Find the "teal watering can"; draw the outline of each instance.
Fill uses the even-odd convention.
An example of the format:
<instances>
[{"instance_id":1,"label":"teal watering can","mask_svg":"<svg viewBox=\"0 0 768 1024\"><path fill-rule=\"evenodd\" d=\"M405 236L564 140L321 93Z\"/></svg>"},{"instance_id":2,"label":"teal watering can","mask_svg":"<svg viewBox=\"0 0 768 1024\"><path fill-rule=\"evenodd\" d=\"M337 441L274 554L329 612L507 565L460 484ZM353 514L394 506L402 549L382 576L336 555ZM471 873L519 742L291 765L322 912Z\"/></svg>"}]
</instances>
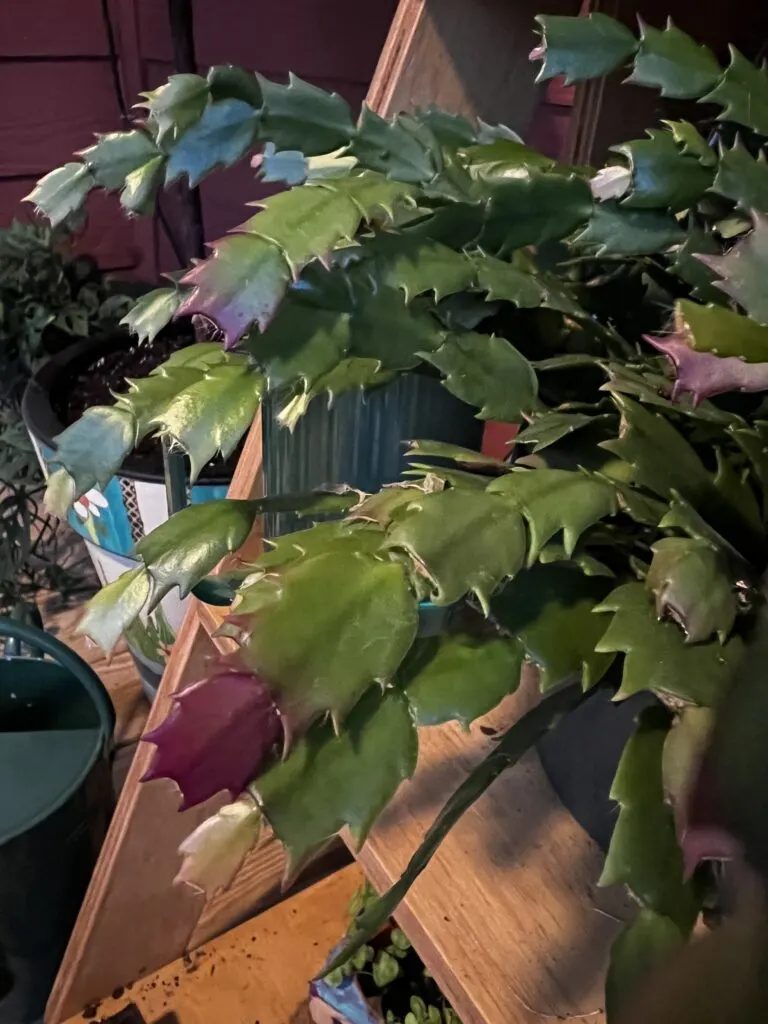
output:
<instances>
[{"instance_id":1,"label":"teal watering can","mask_svg":"<svg viewBox=\"0 0 768 1024\"><path fill-rule=\"evenodd\" d=\"M94 671L73 651L43 631L17 621L0 618L0 637L6 640L4 656L0 657L0 1024L32 1024L40 1019L106 831L114 804L110 759L115 714L107 691Z\"/></svg>"}]
</instances>

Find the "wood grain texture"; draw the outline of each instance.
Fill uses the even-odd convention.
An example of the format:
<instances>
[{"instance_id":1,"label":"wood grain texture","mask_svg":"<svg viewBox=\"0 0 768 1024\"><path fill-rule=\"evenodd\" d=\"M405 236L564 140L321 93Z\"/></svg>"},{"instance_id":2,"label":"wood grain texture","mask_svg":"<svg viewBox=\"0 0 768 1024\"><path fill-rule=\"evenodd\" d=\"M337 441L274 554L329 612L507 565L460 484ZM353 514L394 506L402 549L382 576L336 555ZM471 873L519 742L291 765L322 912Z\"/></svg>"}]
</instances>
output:
<instances>
[{"instance_id":1,"label":"wood grain texture","mask_svg":"<svg viewBox=\"0 0 768 1024\"><path fill-rule=\"evenodd\" d=\"M465 1024L532 1024L544 1017L581 1021L602 1019L602 988L609 947L620 925L606 913L622 918L630 908L619 892L595 890L602 863L600 852L555 797L533 753L501 777L461 819L396 913L397 919ZM405 784L356 858L380 891L396 881L442 804L495 742L479 726L504 730L535 700L535 686L530 680L519 695L509 699L466 734L455 725L421 730L419 765L413 781Z\"/></svg>"},{"instance_id":2,"label":"wood grain texture","mask_svg":"<svg viewBox=\"0 0 768 1024\"><path fill-rule=\"evenodd\" d=\"M382 115L434 103L457 113L479 116L487 120L501 121L522 132L528 127L540 96L541 89L533 83L536 71L526 57L535 43L533 16L542 9L541 0L473 0L401 0L384 47L369 93L369 101ZM578 0L550 0L542 8L554 13L577 13Z\"/></svg>"},{"instance_id":3,"label":"wood grain texture","mask_svg":"<svg viewBox=\"0 0 768 1024\"><path fill-rule=\"evenodd\" d=\"M173 1013L176 1024L285 1024L310 1024L306 1007L309 981L321 966L326 955L345 931L347 905L364 878L358 867L352 864L199 949L184 961L180 959L137 982L117 998L105 998L93 1011L103 1020L134 1002L147 1022L155 1022ZM94 1018L77 1015L67 1024L81 1024Z\"/></svg>"}]
</instances>

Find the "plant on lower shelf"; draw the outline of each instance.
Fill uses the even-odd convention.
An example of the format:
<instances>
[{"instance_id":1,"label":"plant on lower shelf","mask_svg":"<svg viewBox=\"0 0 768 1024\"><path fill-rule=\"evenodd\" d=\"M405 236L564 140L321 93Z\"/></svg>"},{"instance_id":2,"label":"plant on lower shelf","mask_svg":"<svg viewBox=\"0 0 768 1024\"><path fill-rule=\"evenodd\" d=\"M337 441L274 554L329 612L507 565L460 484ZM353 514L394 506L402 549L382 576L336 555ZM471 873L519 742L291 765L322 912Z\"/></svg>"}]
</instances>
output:
<instances>
[{"instance_id":1,"label":"plant on lower shelf","mask_svg":"<svg viewBox=\"0 0 768 1024\"><path fill-rule=\"evenodd\" d=\"M45 587L59 592L74 582L56 560L55 520L42 513L43 478L32 443L22 421L20 406L23 390L36 369L51 355L79 339L114 325L131 304L128 297L110 292L93 258L73 255L65 227L51 228L41 222L15 222L0 231L0 383L0 538L0 614L8 614L18 603L32 601L36 592Z\"/></svg>"},{"instance_id":2,"label":"plant on lower shelf","mask_svg":"<svg viewBox=\"0 0 768 1024\"><path fill-rule=\"evenodd\" d=\"M40 182L30 197L55 223L79 207L92 187L118 189L129 214L148 210L160 185L186 175L191 183L259 148L254 163L262 180L291 184L224 238L174 286L145 296L128 317L148 341L177 312L202 315L225 340L194 345L62 434L47 500L58 513L94 484L104 484L140 437L158 432L188 452L194 474L217 450L231 451L267 392L284 398L280 420L290 428L314 398L377 385L417 366L429 368L481 417L526 422L509 462L425 440L414 441L409 479L370 496L347 491L222 502L184 509L137 545L142 563L91 601L82 628L106 648L171 590L232 593L236 603L226 625L240 652L178 697L169 718L147 739L157 746L150 776L174 778L188 807L226 788L235 799L188 838L180 876L210 891L229 883L266 821L287 847L290 875L345 825L359 844L417 763L418 729L456 720L466 726L514 690L526 662L537 668L543 699L508 730L442 809L395 887L366 911L330 969L354 955L389 917L455 822L495 779L599 686L620 700L641 692L653 696L624 752L611 793L620 810L600 884L626 884L641 910L615 942L607 980L607 1009L612 1017L650 965L687 940L707 893L708 864L725 850L685 815L688 778L716 706L753 632L768 553L768 308L764 283L768 261L768 74L734 51L728 68L676 27L629 29L601 13L583 19L542 16L541 75L576 81L632 63L631 80L672 98L705 100L718 114L706 139L690 121L671 121L617 148L602 170L564 166L527 148L509 131L430 109L384 119L366 108L355 123L343 101L293 77L286 87L230 67L176 77L145 97L147 120L104 138ZM217 582L204 579L222 557L240 548L258 515L289 509L346 516L282 538L256 562ZM429 604L447 610L440 631L419 628Z\"/></svg>"},{"instance_id":3,"label":"plant on lower shelf","mask_svg":"<svg viewBox=\"0 0 768 1024\"><path fill-rule=\"evenodd\" d=\"M335 1019L340 1024L460 1024L460 1020L443 996L402 930L390 925L360 947L353 958L310 986L310 1017L319 1024ZM377 893L367 881L352 899L349 910L350 918L347 936L356 935L358 917L377 900Z\"/></svg>"}]
</instances>

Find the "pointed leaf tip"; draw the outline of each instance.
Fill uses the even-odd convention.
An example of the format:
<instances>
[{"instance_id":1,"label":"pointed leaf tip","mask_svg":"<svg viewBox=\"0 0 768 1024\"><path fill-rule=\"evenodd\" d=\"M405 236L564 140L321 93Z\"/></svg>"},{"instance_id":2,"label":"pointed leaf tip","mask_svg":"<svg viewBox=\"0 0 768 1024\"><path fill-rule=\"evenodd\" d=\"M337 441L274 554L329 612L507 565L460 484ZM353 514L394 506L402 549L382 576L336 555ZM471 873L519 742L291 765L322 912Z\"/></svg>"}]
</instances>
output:
<instances>
[{"instance_id":1,"label":"pointed leaf tip","mask_svg":"<svg viewBox=\"0 0 768 1024\"><path fill-rule=\"evenodd\" d=\"M181 811L193 806L226 789L234 796L238 795L260 770L282 733L280 718L267 686L257 674L220 667L214 674L174 697L175 706L162 724L143 738L157 747L151 766L141 781L168 778L176 782L182 794Z\"/></svg>"}]
</instances>

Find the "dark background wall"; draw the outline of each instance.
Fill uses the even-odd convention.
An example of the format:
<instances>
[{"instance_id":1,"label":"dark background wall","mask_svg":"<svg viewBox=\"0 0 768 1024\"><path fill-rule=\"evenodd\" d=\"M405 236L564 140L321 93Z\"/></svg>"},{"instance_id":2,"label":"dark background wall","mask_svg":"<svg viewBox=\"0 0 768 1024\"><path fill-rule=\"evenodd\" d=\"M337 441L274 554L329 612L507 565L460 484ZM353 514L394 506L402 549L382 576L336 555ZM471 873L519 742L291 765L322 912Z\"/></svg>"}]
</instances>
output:
<instances>
[{"instance_id":1,"label":"dark background wall","mask_svg":"<svg viewBox=\"0 0 768 1024\"><path fill-rule=\"evenodd\" d=\"M117 130L121 125L101 0L0 0L0 225L32 210L19 202L41 175L71 158L72 151L89 145L95 132ZM215 63L237 63L282 81L290 70L321 87L336 90L357 110L364 97L395 8L394 0L229 0L194 0L196 54L201 70ZM107 0L120 60L119 72L129 106L140 91L156 87L173 71L171 40L166 0ZM150 280L176 263L164 235L151 221L125 219L114 196L95 195L89 199L89 221L80 247L95 254L106 269L126 271ZM205 236L212 240L244 218L243 204L257 195L248 163L215 175L202 186ZM170 201L169 217L176 213Z\"/></svg>"},{"instance_id":2,"label":"dark background wall","mask_svg":"<svg viewBox=\"0 0 768 1024\"><path fill-rule=\"evenodd\" d=\"M104 7L113 26L122 87L129 107L140 92L160 85L173 70L168 0L0 0L0 225L17 216L31 216L31 206L19 202L42 174L70 159L73 151L89 146L95 133L120 129L121 120L109 50ZM193 0L196 55L201 71L216 63L236 63L282 81L290 70L324 88L340 92L357 112L364 98L396 6L396 0ZM78 247L95 255L104 268L152 281L160 271L178 266L163 229L147 219L126 220L115 197L99 193L89 198L87 226ZM212 176L201 186L205 237L211 241L245 217L244 203L262 194L247 162ZM542 103L531 127L530 141L555 156L563 151L571 115L572 92L553 82L542 96ZM171 195L162 201L172 228L177 225L180 210Z\"/></svg>"}]
</instances>

